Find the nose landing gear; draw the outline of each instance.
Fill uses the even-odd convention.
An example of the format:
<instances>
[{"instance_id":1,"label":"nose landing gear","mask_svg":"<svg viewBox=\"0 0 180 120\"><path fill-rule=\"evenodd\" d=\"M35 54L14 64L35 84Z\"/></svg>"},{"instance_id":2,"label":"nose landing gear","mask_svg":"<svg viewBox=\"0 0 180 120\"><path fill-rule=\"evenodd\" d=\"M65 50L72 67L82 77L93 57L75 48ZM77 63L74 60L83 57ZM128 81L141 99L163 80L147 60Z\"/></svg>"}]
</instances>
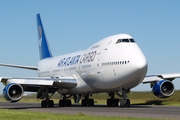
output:
<instances>
[{"instance_id":1,"label":"nose landing gear","mask_svg":"<svg viewBox=\"0 0 180 120\"><path fill-rule=\"evenodd\" d=\"M122 107L130 107L130 100L128 99L127 98L126 94L128 90L129 93L129 89L121 89L120 92L121 90L122 94L119 94L117 91L116 94L121 98L123 99L117 99L114 97L115 95L114 91L113 93L109 93L110 98L108 99L107 100L107 106L110 106L119 107L117 106Z\"/></svg>"}]
</instances>

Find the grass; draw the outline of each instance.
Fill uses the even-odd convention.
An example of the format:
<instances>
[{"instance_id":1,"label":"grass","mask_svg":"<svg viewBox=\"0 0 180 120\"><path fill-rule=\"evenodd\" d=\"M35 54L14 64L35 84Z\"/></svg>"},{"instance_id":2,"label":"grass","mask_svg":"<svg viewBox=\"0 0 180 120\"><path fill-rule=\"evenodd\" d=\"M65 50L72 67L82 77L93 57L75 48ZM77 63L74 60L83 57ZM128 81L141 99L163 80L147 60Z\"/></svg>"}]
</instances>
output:
<instances>
[{"instance_id":1,"label":"grass","mask_svg":"<svg viewBox=\"0 0 180 120\"><path fill-rule=\"evenodd\" d=\"M34 112L30 111L14 110L10 110L0 109L0 116L1 120L163 120L165 119L148 118L139 118L123 117L113 117L97 116L91 116L85 115L81 113L73 115L63 114L54 114L50 113Z\"/></svg>"},{"instance_id":2,"label":"grass","mask_svg":"<svg viewBox=\"0 0 180 120\"><path fill-rule=\"evenodd\" d=\"M129 99L130 99L132 104L143 105L180 105L180 90L176 90L178 91L175 91L173 95L171 97L167 98L159 98L155 96L150 92L133 92L129 94Z\"/></svg>"}]
</instances>

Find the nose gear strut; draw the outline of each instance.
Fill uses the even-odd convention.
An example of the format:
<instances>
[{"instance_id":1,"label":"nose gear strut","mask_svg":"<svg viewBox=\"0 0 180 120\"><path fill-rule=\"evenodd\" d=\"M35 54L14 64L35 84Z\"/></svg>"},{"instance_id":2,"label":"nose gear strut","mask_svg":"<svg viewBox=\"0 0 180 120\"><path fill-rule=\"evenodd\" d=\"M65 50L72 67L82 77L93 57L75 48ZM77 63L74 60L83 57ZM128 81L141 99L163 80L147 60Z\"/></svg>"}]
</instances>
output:
<instances>
[{"instance_id":1,"label":"nose gear strut","mask_svg":"<svg viewBox=\"0 0 180 120\"><path fill-rule=\"evenodd\" d=\"M131 100L127 99L127 94L126 96L127 92L131 91L128 89L123 89L125 88L121 89L120 92L123 94L119 94L117 91L116 94L122 99L117 99L114 97L115 95L114 91L113 93L109 93L110 98L108 99L107 100L107 106L112 106L119 107L117 106L122 107L130 107L130 101Z\"/></svg>"}]
</instances>

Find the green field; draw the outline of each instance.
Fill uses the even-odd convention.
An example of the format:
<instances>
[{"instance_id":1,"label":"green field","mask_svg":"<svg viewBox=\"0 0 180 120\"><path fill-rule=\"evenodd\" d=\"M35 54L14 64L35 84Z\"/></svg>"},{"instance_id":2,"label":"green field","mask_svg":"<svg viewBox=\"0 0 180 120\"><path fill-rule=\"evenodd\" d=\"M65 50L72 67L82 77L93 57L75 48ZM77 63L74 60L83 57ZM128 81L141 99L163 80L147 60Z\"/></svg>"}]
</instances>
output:
<instances>
[{"instance_id":1,"label":"green field","mask_svg":"<svg viewBox=\"0 0 180 120\"><path fill-rule=\"evenodd\" d=\"M120 117L114 117L96 116L91 116L85 115L81 113L73 115L63 114L57 114L47 113L37 112L22 110L16 110L0 109L0 119L3 120L19 120L23 119L32 120L65 120L69 119L78 120L85 120L83 119L90 120L133 120L165 120L163 119L144 118L138 118ZM130 99L132 104L137 105L180 105L180 90L177 90L171 97L164 99L156 98L158 97L154 96L151 92L132 92L128 94L128 98ZM106 94L94 94L93 97L95 101L95 104L106 104L106 100L108 97L108 95ZM41 100L36 100L36 95L32 94L33 95L23 97L21 101L19 102L39 102L40 104ZM59 96L60 95L56 94L51 98L56 102L58 102L59 98ZM0 98L0 102L5 102L4 98L1 96Z\"/></svg>"},{"instance_id":2,"label":"green field","mask_svg":"<svg viewBox=\"0 0 180 120\"><path fill-rule=\"evenodd\" d=\"M146 118L138 118L122 117L113 117L97 116L90 116L82 114L81 113L73 115L69 114L58 114L48 113L36 112L20 110L10 110L0 109L0 119L3 120L165 120L167 119L162 119Z\"/></svg>"}]
</instances>

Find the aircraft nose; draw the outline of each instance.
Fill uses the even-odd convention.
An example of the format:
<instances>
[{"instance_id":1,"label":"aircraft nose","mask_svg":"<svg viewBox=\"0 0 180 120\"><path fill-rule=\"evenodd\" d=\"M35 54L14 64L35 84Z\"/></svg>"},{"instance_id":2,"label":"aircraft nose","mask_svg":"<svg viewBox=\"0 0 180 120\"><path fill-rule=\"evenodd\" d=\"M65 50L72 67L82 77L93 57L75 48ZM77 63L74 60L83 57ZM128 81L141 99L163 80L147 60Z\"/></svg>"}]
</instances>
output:
<instances>
[{"instance_id":1,"label":"aircraft nose","mask_svg":"<svg viewBox=\"0 0 180 120\"><path fill-rule=\"evenodd\" d=\"M131 66L132 70L137 71L139 73L141 73L146 74L148 65L147 62L147 61L146 57L142 54L140 55L136 55L133 57Z\"/></svg>"}]
</instances>

